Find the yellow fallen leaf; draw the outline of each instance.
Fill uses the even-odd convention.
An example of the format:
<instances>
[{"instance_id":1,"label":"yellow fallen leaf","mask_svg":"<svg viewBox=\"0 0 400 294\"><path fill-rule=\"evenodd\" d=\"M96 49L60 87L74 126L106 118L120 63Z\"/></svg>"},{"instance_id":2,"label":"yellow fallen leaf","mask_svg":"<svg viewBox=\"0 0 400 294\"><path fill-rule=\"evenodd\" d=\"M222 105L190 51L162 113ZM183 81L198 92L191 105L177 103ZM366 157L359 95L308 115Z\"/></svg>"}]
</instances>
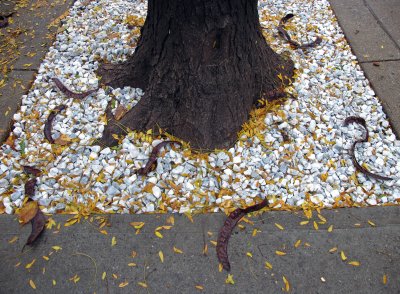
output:
<instances>
[{"instance_id":1,"label":"yellow fallen leaf","mask_svg":"<svg viewBox=\"0 0 400 294\"><path fill-rule=\"evenodd\" d=\"M203 290L204 288L204 287L200 285L196 285L195 288L199 290Z\"/></svg>"},{"instance_id":2,"label":"yellow fallen leaf","mask_svg":"<svg viewBox=\"0 0 400 294\"><path fill-rule=\"evenodd\" d=\"M332 253L336 252L338 248L336 247L334 247L330 249L329 252Z\"/></svg>"},{"instance_id":3,"label":"yellow fallen leaf","mask_svg":"<svg viewBox=\"0 0 400 294\"><path fill-rule=\"evenodd\" d=\"M282 251L275 251L276 254L280 256L282 256L286 255L286 253Z\"/></svg>"},{"instance_id":4,"label":"yellow fallen leaf","mask_svg":"<svg viewBox=\"0 0 400 294\"><path fill-rule=\"evenodd\" d=\"M191 214L187 212L184 213L184 214L193 224L194 222L193 218Z\"/></svg>"},{"instance_id":5,"label":"yellow fallen leaf","mask_svg":"<svg viewBox=\"0 0 400 294\"><path fill-rule=\"evenodd\" d=\"M25 203L19 212L19 219L21 223L21 224L25 224L32 220L35 216L36 215L39 208L37 202L35 201L30 201L26 203Z\"/></svg>"},{"instance_id":6,"label":"yellow fallen leaf","mask_svg":"<svg viewBox=\"0 0 400 294\"><path fill-rule=\"evenodd\" d=\"M18 236L15 236L9 240L8 243L11 244L15 243L18 239Z\"/></svg>"},{"instance_id":7,"label":"yellow fallen leaf","mask_svg":"<svg viewBox=\"0 0 400 294\"><path fill-rule=\"evenodd\" d=\"M283 230L284 230L284 227L281 225L277 223L275 223L275 225L278 229Z\"/></svg>"},{"instance_id":8,"label":"yellow fallen leaf","mask_svg":"<svg viewBox=\"0 0 400 294\"><path fill-rule=\"evenodd\" d=\"M254 229L253 228L252 236L255 237L259 231L260 230Z\"/></svg>"},{"instance_id":9,"label":"yellow fallen leaf","mask_svg":"<svg viewBox=\"0 0 400 294\"><path fill-rule=\"evenodd\" d=\"M100 230L100 234L101 233L105 235L108 235L108 232L105 230Z\"/></svg>"},{"instance_id":10,"label":"yellow fallen leaf","mask_svg":"<svg viewBox=\"0 0 400 294\"><path fill-rule=\"evenodd\" d=\"M164 262L164 256L162 251L159 251L158 255L159 253L159 257L162 263Z\"/></svg>"},{"instance_id":11,"label":"yellow fallen leaf","mask_svg":"<svg viewBox=\"0 0 400 294\"><path fill-rule=\"evenodd\" d=\"M135 263L131 262L133 263L128 263L129 268L130 267L132 267L136 266L136 263Z\"/></svg>"},{"instance_id":12,"label":"yellow fallen leaf","mask_svg":"<svg viewBox=\"0 0 400 294\"><path fill-rule=\"evenodd\" d=\"M42 274L45 274L46 270L44 266L42 269Z\"/></svg>"},{"instance_id":13,"label":"yellow fallen leaf","mask_svg":"<svg viewBox=\"0 0 400 294\"><path fill-rule=\"evenodd\" d=\"M113 237L112 238L111 246L115 246L117 243L116 237L115 236Z\"/></svg>"},{"instance_id":14,"label":"yellow fallen leaf","mask_svg":"<svg viewBox=\"0 0 400 294\"><path fill-rule=\"evenodd\" d=\"M137 256L137 252L133 250L132 249L131 256L133 258L135 258Z\"/></svg>"},{"instance_id":15,"label":"yellow fallen leaf","mask_svg":"<svg viewBox=\"0 0 400 294\"><path fill-rule=\"evenodd\" d=\"M174 225L174 218L175 217L171 216L167 218L166 222L172 225Z\"/></svg>"},{"instance_id":16,"label":"yellow fallen leaf","mask_svg":"<svg viewBox=\"0 0 400 294\"><path fill-rule=\"evenodd\" d=\"M301 220L300 225L304 226L302 225L305 225L309 223L308 219L307 221L302 221Z\"/></svg>"},{"instance_id":17,"label":"yellow fallen leaf","mask_svg":"<svg viewBox=\"0 0 400 294\"><path fill-rule=\"evenodd\" d=\"M102 280L104 280L106 277L106 272L103 272L102 276Z\"/></svg>"},{"instance_id":18,"label":"yellow fallen leaf","mask_svg":"<svg viewBox=\"0 0 400 294\"><path fill-rule=\"evenodd\" d=\"M31 280L29 282L30 286L34 289L36 289L36 287L35 283Z\"/></svg>"},{"instance_id":19,"label":"yellow fallen leaf","mask_svg":"<svg viewBox=\"0 0 400 294\"><path fill-rule=\"evenodd\" d=\"M272 265L267 261L266 260L265 265L266 268L271 270L272 269Z\"/></svg>"},{"instance_id":20,"label":"yellow fallen leaf","mask_svg":"<svg viewBox=\"0 0 400 294\"><path fill-rule=\"evenodd\" d=\"M328 232L332 232L333 230L333 225L330 225L328 228Z\"/></svg>"},{"instance_id":21,"label":"yellow fallen leaf","mask_svg":"<svg viewBox=\"0 0 400 294\"><path fill-rule=\"evenodd\" d=\"M179 249L174 246L173 249L175 253L182 254L183 252L183 251Z\"/></svg>"},{"instance_id":22,"label":"yellow fallen leaf","mask_svg":"<svg viewBox=\"0 0 400 294\"><path fill-rule=\"evenodd\" d=\"M52 281L52 285L55 286L56 284L56 280L53 279Z\"/></svg>"},{"instance_id":23,"label":"yellow fallen leaf","mask_svg":"<svg viewBox=\"0 0 400 294\"><path fill-rule=\"evenodd\" d=\"M219 262L218 268L219 272L222 272L223 268L223 265L220 263Z\"/></svg>"},{"instance_id":24,"label":"yellow fallen leaf","mask_svg":"<svg viewBox=\"0 0 400 294\"><path fill-rule=\"evenodd\" d=\"M302 241L299 239L299 241L298 239L294 245L295 248L298 248L300 245Z\"/></svg>"},{"instance_id":25,"label":"yellow fallen leaf","mask_svg":"<svg viewBox=\"0 0 400 294\"><path fill-rule=\"evenodd\" d=\"M76 274L75 274L72 278L68 279L76 284L80 279L80 277Z\"/></svg>"},{"instance_id":26,"label":"yellow fallen leaf","mask_svg":"<svg viewBox=\"0 0 400 294\"><path fill-rule=\"evenodd\" d=\"M121 282L119 285L119 288L122 288L128 285L130 283L126 281L125 282Z\"/></svg>"},{"instance_id":27,"label":"yellow fallen leaf","mask_svg":"<svg viewBox=\"0 0 400 294\"><path fill-rule=\"evenodd\" d=\"M16 267L20 266L21 262L18 262L18 263L13 266Z\"/></svg>"},{"instance_id":28,"label":"yellow fallen leaf","mask_svg":"<svg viewBox=\"0 0 400 294\"><path fill-rule=\"evenodd\" d=\"M323 222L326 222L327 221L325 217L324 217L320 214L317 215L319 219Z\"/></svg>"},{"instance_id":29,"label":"yellow fallen leaf","mask_svg":"<svg viewBox=\"0 0 400 294\"><path fill-rule=\"evenodd\" d=\"M75 218L72 218L66 221L67 222L63 225L66 227L72 226L73 225L77 223L79 219L77 217L73 217Z\"/></svg>"},{"instance_id":30,"label":"yellow fallen leaf","mask_svg":"<svg viewBox=\"0 0 400 294\"><path fill-rule=\"evenodd\" d=\"M56 226L56 222L52 219L54 218L49 217L51 218L48 218L46 225L46 229L50 230L54 227L52 226Z\"/></svg>"},{"instance_id":31,"label":"yellow fallen leaf","mask_svg":"<svg viewBox=\"0 0 400 294\"><path fill-rule=\"evenodd\" d=\"M143 222L131 222L130 225L134 227L136 229L140 229L146 224Z\"/></svg>"},{"instance_id":32,"label":"yellow fallen leaf","mask_svg":"<svg viewBox=\"0 0 400 294\"><path fill-rule=\"evenodd\" d=\"M233 284L231 285L235 284L234 279L233 281L233 276L232 274L228 274L228 275L225 281L226 284Z\"/></svg>"},{"instance_id":33,"label":"yellow fallen leaf","mask_svg":"<svg viewBox=\"0 0 400 294\"><path fill-rule=\"evenodd\" d=\"M163 238L163 236L159 231L155 231L155 235L159 238Z\"/></svg>"},{"instance_id":34,"label":"yellow fallen leaf","mask_svg":"<svg viewBox=\"0 0 400 294\"><path fill-rule=\"evenodd\" d=\"M203 253L202 251L203 255L207 255L208 249L208 244L204 244L203 249Z\"/></svg>"},{"instance_id":35,"label":"yellow fallen leaf","mask_svg":"<svg viewBox=\"0 0 400 294\"><path fill-rule=\"evenodd\" d=\"M281 277L283 278L283 281L285 285L285 291L288 292L290 291L290 286L289 282L285 276Z\"/></svg>"},{"instance_id":36,"label":"yellow fallen leaf","mask_svg":"<svg viewBox=\"0 0 400 294\"><path fill-rule=\"evenodd\" d=\"M345 251L341 251L340 255L342 260L345 261L347 260L347 258L344 252Z\"/></svg>"},{"instance_id":37,"label":"yellow fallen leaf","mask_svg":"<svg viewBox=\"0 0 400 294\"><path fill-rule=\"evenodd\" d=\"M377 226L376 225L375 223L370 220L368 220L369 225L373 227Z\"/></svg>"},{"instance_id":38,"label":"yellow fallen leaf","mask_svg":"<svg viewBox=\"0 0 400 294\"><path fill-rule=\"evenodd\" d=\"M52 246L52 249L56 251L57 253L60 249L61 250L63 249L59 246Z\"/></svg>"},{"instance_id":39,"label":"yellow fallen leaf","mask_svg":"<svg viewBox=\"0 0 400 294\"><path fill-rule=\"evenodd\" d=\"M360 262L356 261L351 261L347 263L350 265L356 266L360 266Z\"/></svg>"},{"instance_id":40,"label":"yellow fallen leaf","mask_svg":"<svg viewBox=\"0 0 400 294\"><path fill-rule=\"evenodd\" d=\"M210 240L210 243L214 245L215 246L217 246L217 242L212 240Z\"/></svg>"},{"instance_id":41,"label":"yellow fallen leaf","mask_svg":"<svg viewBox=\"0 0 400 294\"><path fill-rule=\"evenodd\" d=\"M47 256L43 256L41 257L47 261L49 260L49 257Z\"/></svg>"},{"instance_id":42,"label":"yellow fallen leaf","mask_svg":"<svg viewBox=\"0 0 400 294\"><path fill-rule=\"evenodd\" d=\"M114 273L113 272L112 276L114 279L118 279L118 276Z\"/></svg>"},{"instance_id":43,"label":"yellow fallen leaf","mask_svg":"<svg viewBox=\"0 0 400 294\"><path fill-rule=\"evenodd\" d=\"M162 230L160 229L169 230L173 227L171 226L169 226L163 225L165 226L160 226L155 229L157 231Z\"/></svg>"},{"instance_id":44,"label":"yellow fallen leaf","mask_svg":"<svg viewBox=\"0 0 400 294\"><path fill-rule=\"evenodd\" d=\"M311 244L307 242L305 242L304 245L306 247L311 247Z\"/></svg>"},{"instance_id":45,"label":"yellow fallen leaf","mask_svg":"<svg viewBox=\"0 0 400 294\"><path fill-rule=\"evenodd\" d=\"M149 286L144 282L138 282L138 285L144 288L147 288Z\"/></svg>"},{"instance_id":46,"label":"yellow fallen leaf","mask_svg":"<svg viewBox=\"0 0 400 294\"><path fill-rule=\"evenodd\" d=\"M382 281L385 286L387 283L388 278L386 274L384 274L382 278Z\"/></svg>"},{"instance_id":47,"label":"yellow fallen leaf","mask_svg":"<svg viewBox=\"0 0 400 294\"><path fill-rule=\"evenodd\" d=\"M26 269L30 269L36 261L36 259L33 259L30 263L25 266Z\"/></svg>"},{"instance_id":48,"label":"yellow fallen leaf","mask_svg":"<svg viewBox=\"0 0 400 294\"><path fill-rule=\"evenodd\" d=\"M315 230L319 230L319 228L317 222L314 221L313 224Z\"/></svg>"},{"instance_id":49,"label":"yellow fallen leaf","mask_svg":"<svg viewBox=\"0 0 400 294\"><path fill-rule=\"evenodd\" d=\"M247 252L246 254L247 256L252 258L253 257L252 254L253 253Z\"/></svg>"}]
</instances>

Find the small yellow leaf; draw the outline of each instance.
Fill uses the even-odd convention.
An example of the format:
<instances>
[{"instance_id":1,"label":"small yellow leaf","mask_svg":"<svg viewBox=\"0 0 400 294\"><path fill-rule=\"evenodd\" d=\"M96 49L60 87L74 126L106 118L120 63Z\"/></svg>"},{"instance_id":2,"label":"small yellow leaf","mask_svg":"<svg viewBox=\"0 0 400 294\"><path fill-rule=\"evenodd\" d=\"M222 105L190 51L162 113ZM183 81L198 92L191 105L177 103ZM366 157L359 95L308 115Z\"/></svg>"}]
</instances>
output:
<instances>
[{"instance_id":1,"label":"small yellow leaf","mask_svg":"<svg viewBox=\"0 0 400 294\"><path fill-rule=\"evenodd\" d=\"M370 220L368 220L369 225L373 227L377 226L376 225L375 223Z\"/></svg>"},{"instance_id":2,"label":"small yellow leaf","mask_svg":"<svg viewBox=\"0 0 400 294\"><path fill-rule=\"evenodd\" d=\"M282 256L286 255L286 253L282 251L275 251L276 254L280 256Z\"/></svg>"},{"instance_id":3,"label":"small yellow leaf","mask_svg":"<svg viewBox=\"0 0 400 294\"><path fill-rule=\"evenodd\" d=\"M33 259L32 262L31 262L25 266L26 269L30 269L36 261L36 259Z\"/></svg>"},{"instance_id":4,"label":"small yellow leaf","mask_svg":"<svg viewBox=\"0 0 400 294\"><path fill-rule=\"evenodd\" d=\"M315 230L319 230L319 228L317 222L314 221L313 224Z\"/></svg>"},{"instance_id":5,"label":"small yellow leaf","mask_svg":"<svg viewBox=\"0 0 400 294\"><path fill-rule=\"evenodd\" d=\"M116 279L119 277L114 273L113 272L112 276L115 280Z\"/></svg>"},{"instance_id":6,"label":"small yellow leaf","mask_svg":"<svg viewBox=\"0 0 400 294\"><path fill-rule=\"evenodd\" d=\"M122 288L128 285L130 283L126 281L124 282L123 282L119 284L119 288Z\"/></svg>"},{"instance_id":7,"label":"small yellow leaf","mask_svg":"<svg viewBox=\"0 0 400 294\"><path fill-rule=\"evenodd\" d=\"M72 218L68 220L67 221L64 225L66 227L72 226L73 225L78 222L78 218L74 217L75 218Z\"/></svg>"},{"instance_id":8,"label":"small yellow leaf","mask_svg":"<svg viewBox=\"0 0 400 294\"><path fill-rule=\"evenodd\" d=\"M146 283L144 282L138 282L138 285L144 288L147 288L148 287Z\"/></svg>"},{"instance_id":9,"label":"small yellow leaf","mask_svg":"<svg viewBox=\"0 0 400 294\"><path fill-rule=\"evenodd\" d=\"M146 224L143 222L131 222L130 225L134 227L136 229L140 229Z\"/></svg>"},{"instance_id":10,"label":"small yellow leaf","mask_svg":"<svg viewBox=\"0 0 400 294\"><path fill-rule=\"evenodd\" d=\"M184 213L184 214L193 224L194 222L193 218L191 214L187 212Z\"/></svg>"},{"instance_id":11,"label":"small yellow leaf","mask_svg":"<svg viewBox=\"0 0 400 294\"><path fill-rule=\"evenodd\" d=\"M179 249L174 246L173 249L175 253L182 254L183 252L183 251Z\"/></svg>"},{"instance_id":12,"label":"small yellow leaf","mask_svg":"<svg viewBox=\"0 0 400 294\"><path fill-rule=\"evenodd\" d=\"M159 238L163 238L163 236L159 231L155 231L155 235Z\"/></svg>"},{"instance_id":13,"label":"small yellow leaf","mask_svg":"<svg viewBox=\"0 0 400 294\"><path fill-rule=\"evenodd\" d=\"M113 237L112 238L111 246L115 246L117 243L116 237L115 236Z\"/></svg>"},{"instance_id":14,"label":"small yellow leaf","mask_svg":"<svg viewBox=\"0 0 400 294\"><path fill-rule=\"evenodd\" d=\"M130 267L132 267L136 266L136 263L135 263L131 262L133 263L128 263L129 268Z\"/></svg>"},{"instance_id":15,"label":"small yellow leaf","mask_svg":"<svg viewBox=\"0 0 400 294\"><path fill-rule=\"evenodd\" d=\"M199 290L203 290L204 288L204 287L200 285L196 285L195 288Z\"/></svg>"},{"instance_id":16,"label":"small yellow leaf","mask_svg":"<svg viewBox=\"0 0 400 294\"><path fill-rule=\"evenodd\" d=\"M266 268L271 270L272 268L271 262L270 264L267 260L265 263L265 266Z\"/></svg>"},{"instance_id":17,"label":"small yellow leaf","mask_svg":"<svg viewBox=\"0 0 400 294\"><path fill-rule=\"evenodd\" d=\"M333 230L333 225L330 225L328 228L328 232L332 232Z\"/></svg>"},{"instance_id":18,"label":"small yellow leaf","mask_svg":"<svg viewBox=\"0 0 400 294\"><path fill-rule=\"evenodd\" d=\"M52 285L55 286L56 284L56 280L53 279L52 281Z\"/></svg>"},{"instance_id":19,"label":"small yellow leaf","mask_svg":"<svg viewBox=\"0 0 400 294\"><path fill-rule=\"evenodd\" d=\"M137 256L137 252L133 250L132 249L131 256L133 258L135 258Z\"/></svg>"},{"instance_id":20,"label":"small yellow leaf","mask_svg":"<svg viewBox=\"0 0 400 294\"><path fill-rule=\"evenodd\" d=\"M36 289L36 287L35 283L31 280L29 282L30 286L34 289Z\"/></svg>"},{"instance_id":21,"label":"small yellow leaf","mask_svg":"<svg viewBox=\"0 0 400 294\"><path fill-rule=\"evenodd\" d=\"M218 268L219 272L222 272L223 268L223 265L220 263L219 262Z\"/></svg>"},{"instance_id":22,"label":"small yellow leaf","mask_svg":"<svg viewBox=\"0 0 400 294\"><path fill-rule=\"evenodd\" d=\"M340 255L342 260L345 261L347 260L347 258L344 252L345 251L341 251Z\"/></svg>"},{"instance_id":23,"label":"small yellow leaf","mask_svg":"<svg viewBox=\"0 0 400 294\"><path fill-rule=\"evenodd\" d=\"M171 216L167 218L166 222L172 225L174 225L174 218L175 217Z\"/></svg>"},{"instance_id":24,"label":"small yellow leaf","mask_svg":"<svg viewBox=\"0 0 400 294\"><path fill-rule=\"evenodd\" d=\"M18 262L18 263L13 266L16 267L20 266L21 262Z\"/></svg>"},{"instance_id":25,"label":"small yellow leaf","mask_svg":"<svg viewBox=\"0 0 400 294\"><path fill-rule=\"evenodd\" d=\"M332 253L336 252L338 248L336 247L334 247L330 249L329 252Z\"/></svg>"},{"instance_id":26,"label":"small yellow leaf","mask_svg":"<svg viewBox=\"0 0 400 294\"><path fill-rule=\"evenodd\" d=\"M386 285L387 283L388 278L386 274L384 274L382 280L383 284Z\"/></svg>"},{"instance_id":27,"label":"small yellow leaf","mask_svg":"<svg viewBox=\"0 0 400 294\"><path fill-rule=\"evenodd\" d=\"M252 236L255 237L259 231L257 229L253 229Z\"/></svg>"},{"instance_id":28,"label":"small yellow leaf","mask_svg":"<svg viewBox=\"0 0 400 294\"><path fill-rule=\"evenodd\" d=\"M164 262L164 256L162 251L159 251L158 255L159 253L159 257L162 263Z\"/></svg>"},{"instance_id":29,"label":"small yellow leaf","mask_svg":"<svg viewBox=\"0 0 400 294\"><path fill-rule=\"evenodd\" d=\"M18 236L15 236L9 240L8 243L11 244L12 244L18 240Z\"/></svg>"},{"instance_id":30,"label":"small yellow leaf","mask_svg":"<svg viewBox=\"0 0 400 294\"><path fill-rule=\"evenodd\" d=\"M210 240L210 243L214 245L215 246L217 246L217 242L212 240Z\"/></svg>"},{"instance_id":31,"label":"small yellow leaf","mask_svg":"<svg viewBox=\"0 0 400 294\"><path fill-rule=\"evenodd\" d=\"M253 253L247 252L246 254L247 256L252 258L253 257L252 254Z\"/></svg>"},{"instance_id":32,"label":"small yellow leaf","mask_svg":"<svg viewBox=\"0 0 400 294\"><path fill-rule=\"evenodd\" d=\"M307 221L302 221L301 220L300 225L304 226L302 225L305 225L309 223L308 219Z\"/></svg>"},{"instance_id":33,"label":"small yellow leaf","mask_svg":"<svg viewBox=\"0 0 400 294\"><path fill-rule=\"evenodd\" d=\"M278 229L283 230L284 230L284 227L281 225L277 223L275 223L275 225Z\"/></svg>"},{"instance_id":34,"label":"small yellow leaf","mask_svg":"<svg viewBox=\"0 0 400 294\"><path fill-rule=\"evenodd\" d=\"M288 292L290 291L290 286L289 282L285 276L283 276L283 281L285 285L285 291Z\"/></svg>"},{"instance_id":35,"label":"small yellow leaf","mask_svg":"<svg viewBox=\"0 0 400 294\"><path fill-rule=\"evenodd\" d=\"M350 261L348 264L355 266L360 266L360 262L356 261Z\"/></svg>"},{"instance_id":36,"label":"small yellow leaf","mask_svg":"<svg viewBox=\"0 0 400 294\"><path fill-rule=\"evenodd\" d=\"M228 274L228 275L225 281L226 284L233 284L231 285L235 284L234 279L233 281L233 276L232 274Z\"/></svg>"},{"instance_id":37,"label":"small yellow leaf","mask_svg":"<svg viewBox=\"0 0 400 294\"><path fill-rule=\"evenodd\" d=\"M60 246L52 246L52 249L56 251L57 252L62 249Z\"/></svg>"},{"instance_id":38,"label":"small yellow leaf","mask_svg":"<svg viewBox=\"0 0 400 294\"><path fill-rule=\"evenodd\" d=\"M202 251L203 255L207 255L208 249L208 244L204 244L203 249L203 253Z\"/></svg>"},{"instance_id":39,"label":"small yellow leaf","mask_svg":"<svg viewBox=\"0 0 400 294\"><path fill-rule=\"evenodd\" d=\"M105 235L108 235L108 232L105 230L100 230L100 234L101 233Z\"/></svg>"},{"instance_id":40,"label":"small yellow leaf","mask_svg":"<svg viewBox=\"0 0 400 294\"><path fill-rule=\"evenodd\" d=\"M42 256L43 259L47 261L49 260L49 257L47 256Z\"/></svg>"},{"instance_id":41,"label":"small yellow leaf","mask_svg":"<svg viewBox=\"0 0 400 294\"><path fill-rule=\"evenodd\" d=\"M299 241L298 239L294 245L295 248L298 248L300 245L302 241L299 239Z\"/></svg>"},{"instance_id":42,"label":"small yellow leaf","mask_svg":"<svg viewBox=\"0 0 400 294\"><path fill-rule=\"evenodd\" d=\"M103 272L102 276L102 280L105 280L106 276L106 272Z\"/></svg>"},{"instance_id":43,"label":"small yellow leaf","mask_svg":"<svg viewBox=\"0 0 400 294\"><path fill-rule=\"evenodd\" d=\"M317 215L319 219L323 222L326 222L327 221L325 217L324 217L320 214Z\"/></svg>"}]
</instances>

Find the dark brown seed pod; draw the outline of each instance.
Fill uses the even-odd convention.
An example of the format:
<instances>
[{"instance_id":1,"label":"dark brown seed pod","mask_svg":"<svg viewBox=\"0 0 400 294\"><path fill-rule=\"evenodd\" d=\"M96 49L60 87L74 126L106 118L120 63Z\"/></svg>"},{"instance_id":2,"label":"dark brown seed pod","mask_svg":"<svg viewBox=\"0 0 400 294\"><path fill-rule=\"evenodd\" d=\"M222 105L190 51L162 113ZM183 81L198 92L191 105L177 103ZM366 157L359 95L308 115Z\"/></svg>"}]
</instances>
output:
<instances>
[{"instance_id":1,"label":"dark brown seed pod","mask_svg":"<svg viewBox=\"0 0 400 294\"><path fill-rule=\"evenodd\" d=\"M394 178L378 175L373 173L369 171L361 165L358 162L355 155L355 149L357 144L360 143L368 142L369 138L369 132L366 123L365 119L355 116L350 116L346 118L344 122L344 126L347 126L351 123L356 123L362 125L366 131L366 134L364 139L360 139L354 142L351 147L349 151L353 164L356 170L370 177L375 179L384 181L388 180L392 180Z\"/></svg>"},{"instance_id":2,"label":"dark brown seed pod","mask_svg":"<svg viewBox=\"0 0 400 294\"><path fill-rule=\"evenodd\" d=\"M46 223L46 218L45 216L39 208L35 216L31 221L32 226L32 230L30 236L29 236L25 245L32 245L35 241L40 235L43 231Z\"/></svg>"},{"instance_id":3,"label":"dark brown seed pod","mask_svg":"<svg viewBox=\"0 0 400 294\"><path fill-rule=\"evenodd\" d=\"M137 170L136 173L140 175L146 175L152 170L157 167L157 160L158 154L162 147L166 146L168 144L176 144L180 146L182 146L182 144L180 142L176 141L163 141L153 148L153 149L148 160L148 161L145 166Z\"/></svg>"},{"instance_id":4,"label":"dark brown seed pod","mask_svg":"<svg viewBox=\"0 0 400 294\"><path fill-rule=\"evenodd\" d=\"M301 44L293 40L292 39L289 34L286 30L284 26L286 22L290 19L294 17L294 14L290 13L290 14L285 15L280 21L277 29L279 33L290 45L296 49L305 49L317 46L318 45L322 42L322 38L318 37L312 42L303 44Z\"/></svg>"},{"instance_id":5,"label":"dark brown seed pod","mask_svg":"<svg viewBox=\"0 0 400 294\"><path fill-rule=\"evenodd\" d=\"M48 117L44 127L44 135L47 140L52 144L54 144L54 141L51 134L52 132L52 123L56 115L63 110L66 109L66 105L59 105L53 110L51 112Z\"/></svg>"},{"instance_id":6,"label":"dark brown seed pod","mask_svg":"<svg viewBox=\"0 0 400 294\"><path fill-rule=\"evenodd\" d=\"M228 254L227 250L228 248L228 243L233 230L242 217L249 213L260 210L268 205L268 201L269 200L265 199L258 204L249 207L245 209L239 208L232 212L225 221L224 224L219 233L216 249L218 259L221 264L226 271L230 271L230 266Z\"/></svg>"},{"instance_id":7,"label":"dark brown seed pod","mask_svg":"<svg viewBox=\"0 0 400 294\"><path fill-rule=\"evenodd\" d=\"M25 195L26 195L30 198L34 196L35 191L35 187L37 182L36 178L35 178L28 180L25 184L24 189L25 187Z\"/></svg>"},{"instance_id":8,"label":"dark brown seed pod","mask_svg":"<svg viewBox=\"0 0 400 294\"><path fill-rule=\"evenodd\" d=\"M99 88L80 93L76 93L67 88L58 78L52 78L52 79L55 84L60 90L60 91L68 97L70 98L77 99L83 99L89 95L93 93L98 91Z\"/></svg>"},{"instance_id":9,"label":"dark brown seed pod","mask_svg":"<svg viewBox=\"0 0 400 294\"><path fill-rule=\"evenodd\" d=\"M41 175L41 171L39 169L29 166L23 166L24 173L33 175L33 176L37 177Z\"/></svg>"},{"instance_id":10,"label":"dark brown seed pod","mask_svg":"<svg viewBox=\"0 0 400 294\"><path fill-rule=\"evenodd\" d=\"M360 140L357 141L360 142L368 142L369 138L369 132L366 123L365 119L364 119L360 117L354 116L350 116L346 118L344 122L344 126L348 126L351 123L355 123L359 124L363 126L366 132L366 135L364 139Z\"/></svg>"}]
</instances>

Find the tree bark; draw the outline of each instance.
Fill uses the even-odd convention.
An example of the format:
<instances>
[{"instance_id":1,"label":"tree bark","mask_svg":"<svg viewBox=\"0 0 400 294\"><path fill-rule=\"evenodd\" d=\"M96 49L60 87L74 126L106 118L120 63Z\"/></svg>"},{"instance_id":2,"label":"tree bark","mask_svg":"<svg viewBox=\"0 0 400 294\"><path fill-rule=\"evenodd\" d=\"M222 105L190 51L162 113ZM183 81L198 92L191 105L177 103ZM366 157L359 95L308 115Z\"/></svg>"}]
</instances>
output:
<instances>
[{"instance_id":1,"label":"tree bark","mask_svg":"<svg viewBox=\"0 0 400 294\"><path fill-rule=\"evenodd\" d=\"M128 61L117 65L105 64L99 70L103 82L113 87L129 86L142 88L146 93L136 106L125 115L119 123L133 130L146 130L151 128L160 127L173 135L191 143L191 147L204 149L225 148L234 144L243 123L248 119L250 110L256 101L266 93L284 86L278 75L292 77L293 63L282 58L268 46L261 32L256 0L149 0L147 18L141 32L141 36L134 54ZM121 129L112 119L106 127L101 141L108 146L118 144L111 134L121 133Z\"/></svg>"}]
</instances>

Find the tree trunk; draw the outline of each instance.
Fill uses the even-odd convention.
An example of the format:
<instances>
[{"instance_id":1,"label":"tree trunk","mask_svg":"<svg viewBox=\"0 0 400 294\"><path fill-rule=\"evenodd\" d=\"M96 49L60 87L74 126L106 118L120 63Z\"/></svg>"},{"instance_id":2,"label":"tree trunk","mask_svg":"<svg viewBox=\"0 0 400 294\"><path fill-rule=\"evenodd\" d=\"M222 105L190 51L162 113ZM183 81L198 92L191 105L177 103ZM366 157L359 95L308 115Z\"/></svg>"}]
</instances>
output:
<instances>
[{"instance_id":1,"label":"tree trunk","mask_svg":"<svg viewBox=\"0 0 400 294\"><path fill-rule=\"evenodd\" d=\"M114 65L106 64L100 68L99 73L103 78L103 82L113 87L129 86L142 88L146 93L137 105L124 116L119 123L133 130L146 130L158 126L175 136L191 143L191 147L204 149L225 148L231 146L235 141L243 123L247 120L253 104L266 93L283 86L277 75L292 77L293 63L283 59L267 45L261 32L256 0L148 0L148 14L134 55L125 63ZM112 119L106 128L101 141L108 146L117 144L112 135L121 133L121 129Z\"/></svg>"}]
</instances>

